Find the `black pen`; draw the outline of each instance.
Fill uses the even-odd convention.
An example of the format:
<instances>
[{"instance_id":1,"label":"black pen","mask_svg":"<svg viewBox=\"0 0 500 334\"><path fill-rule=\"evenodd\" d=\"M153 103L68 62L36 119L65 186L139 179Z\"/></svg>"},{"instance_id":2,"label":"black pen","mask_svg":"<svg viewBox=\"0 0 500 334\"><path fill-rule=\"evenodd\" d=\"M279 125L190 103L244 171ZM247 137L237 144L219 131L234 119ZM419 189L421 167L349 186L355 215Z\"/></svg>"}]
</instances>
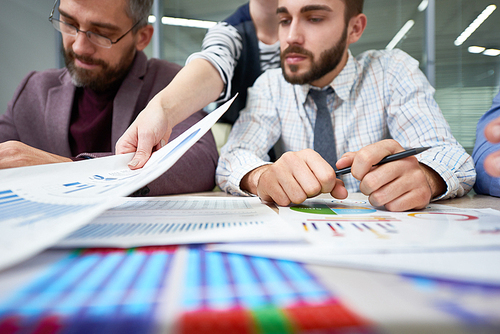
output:
<instances>
[{"instance_id":1,"label":"black pen","mask_svg":"<svg viewBox=\"0 0 500 334\"><path fill-rule=\"evenodd\" d=\"M378 163L375 166L381 165L390 162L394 161L415 155L423 152L432 147L422 147L418 148L414 148L406 150L405 151L390 155L384 158ZM347 167L336 171L336 176L347 174L351 172L351 167Z\"/></svg>"}]
</instances>

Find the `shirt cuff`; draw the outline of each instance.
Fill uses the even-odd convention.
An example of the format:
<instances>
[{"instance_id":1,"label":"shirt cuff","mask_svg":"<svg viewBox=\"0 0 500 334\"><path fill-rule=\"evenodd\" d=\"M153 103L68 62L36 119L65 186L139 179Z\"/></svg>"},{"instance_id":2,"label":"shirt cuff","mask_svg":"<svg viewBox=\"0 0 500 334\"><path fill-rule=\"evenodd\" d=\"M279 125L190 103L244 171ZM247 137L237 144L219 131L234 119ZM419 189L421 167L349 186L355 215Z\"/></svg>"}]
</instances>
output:
<instances>
[{"instance_id":1,"label":"shirt cuff","mask_svg":"<svg viewBox=\"0 0 500 334\"><path fill-rule=\"evenodd\" d=\"M455 197L456 193L459 188L459 184L458 180L452 172L445 166L434 161L430 160L423 158L425 159L419 159L419 163L421 163L427 166L433 170L442 178L446 185L447 189L444 193L436 197L431 199L431 202L453 197Z\"/></svg>"},{"instance_id":2,"label":"shirt cuff","mask_svg":"<svg viewBox=\"0 0 500 334\"><path fill-rule=\"evenodd\" d=\"M271 162L259 161L261 162L256 162L247 164L239 168L230 174L228 178L228 186L226 191L233 195L246 196L250 195L255 196L255 195L241 189L240 184L243 177L250 172L255 169L262 166L272 164Z\"/></svg>"}]
</instances>

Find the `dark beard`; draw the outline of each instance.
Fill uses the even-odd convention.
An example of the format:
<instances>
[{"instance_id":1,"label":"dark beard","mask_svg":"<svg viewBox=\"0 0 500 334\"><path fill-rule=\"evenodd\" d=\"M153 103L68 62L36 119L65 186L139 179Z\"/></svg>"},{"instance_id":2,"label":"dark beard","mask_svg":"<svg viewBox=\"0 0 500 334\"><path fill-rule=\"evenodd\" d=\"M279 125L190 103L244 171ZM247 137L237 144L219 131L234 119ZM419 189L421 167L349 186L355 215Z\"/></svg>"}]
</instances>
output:
<instances>
[{"instance_id":1,"label":"dark beard","mask_svg":"<svg viewBox=\"0 0 500 334\"><path fill-rule=\"evenodd\" d=\"M300 46L289 45L281 54L281 66L283 75L286 81L292 84L309 84L321 78L336 68L342 59L346 47L347 33L347 25L344 30L341 38L338 43L331 48L322 52L317 63L315 62L313 54L309 51ZM311 58L311 67L309 71L299 76L291 76L286 73L285 68L285 56L290 53L302 54ZM298 71L298 66L294 65L288 65L291 72L294 73Z\"/></svg>"},{"instance_id":2,"label":"dark beard","mask_svg":"<svg viewBox=\"0 0 500 334\"><path fill-rule=\"evenodd\" d=\"M73 84L78 87L89 88L97 92L102 92L119 86L129 71L135 55L135 45L132 45L130 49L126 51L118 64L114 67L112 67L107 63L102 60L86 56L76 55L70 47L68 50L63 49L63 52L66 66L72 78ZM75 65L75 58L85 62L101 66L102 70L98 73L85 69L80 68Z\"/></svg>"}]
</instances>

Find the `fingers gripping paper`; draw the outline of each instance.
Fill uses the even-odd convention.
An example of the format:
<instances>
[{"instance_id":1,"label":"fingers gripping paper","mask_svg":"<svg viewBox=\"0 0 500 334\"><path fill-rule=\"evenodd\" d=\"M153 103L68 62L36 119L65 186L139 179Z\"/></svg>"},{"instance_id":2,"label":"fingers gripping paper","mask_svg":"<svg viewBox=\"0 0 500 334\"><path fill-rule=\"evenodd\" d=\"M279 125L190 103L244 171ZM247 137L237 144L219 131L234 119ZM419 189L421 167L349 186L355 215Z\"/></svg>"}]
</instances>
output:
<instances>
[{"instance_id":1,"label":"fingers gripping paper","mask_svg":"<svg viewBox=\"0 0 500 334\"><path fill-rule=\"evenodd\" d=\"M132 153L85 161L15 168L0 171L0 270L23 260L53 245L115 204L120 197L128 195L148 184L166 171L195 143L205 134L230 106L233 98L156 152L142 169L131 171L127 165L133 155Z\"/></svg>"}]
</instances>

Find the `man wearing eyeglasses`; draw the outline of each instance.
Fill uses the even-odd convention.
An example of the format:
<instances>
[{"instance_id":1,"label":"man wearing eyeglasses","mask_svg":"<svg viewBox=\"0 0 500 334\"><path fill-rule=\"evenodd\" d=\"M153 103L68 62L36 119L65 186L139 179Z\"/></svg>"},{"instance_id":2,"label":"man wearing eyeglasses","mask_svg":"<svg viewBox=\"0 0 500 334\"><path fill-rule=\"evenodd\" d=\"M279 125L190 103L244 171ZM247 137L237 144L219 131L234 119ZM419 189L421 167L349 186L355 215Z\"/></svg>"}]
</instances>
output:
<instances>
[{"instance_id":1,"label":"man wearing eyeglasses","mask_svg":"<svg viewBox=\"0 0 500 334\"><path fill-rule=\"evenodd\" d=\"M148 59L142 51L150 42L154 28L146 22L153 0L56 0L48 19L55 29L62 33L63 49L66 67L61 69L30 73L20 84L4 115L0 116L0 168L6 168L71 161L102 156L112 154L117 140L154 95L168 84L180 69L178 65L156 59ZM163 176L148 186L147 192L152 195L213 190L215 170L218 156L213 137L210 132L197 143ZM205 115L200 111L173 128L171 139L176 137Z\"/></svg>"}]
</instances>

